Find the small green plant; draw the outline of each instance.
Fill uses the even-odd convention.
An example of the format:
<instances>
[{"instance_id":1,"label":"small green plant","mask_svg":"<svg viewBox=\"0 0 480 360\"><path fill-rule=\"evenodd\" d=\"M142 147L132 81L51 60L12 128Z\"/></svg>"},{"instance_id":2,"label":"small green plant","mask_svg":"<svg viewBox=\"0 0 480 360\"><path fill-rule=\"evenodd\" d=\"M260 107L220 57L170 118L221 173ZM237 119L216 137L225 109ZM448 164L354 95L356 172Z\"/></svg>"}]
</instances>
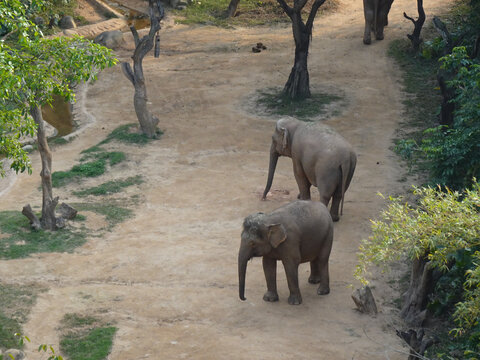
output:
<instances>
[{"instance_id":1,"label":"small green plant","mask_svg":"<svg viewBox=\"0 0 480 360\"><path fill-rule=\"evenodd\" d=\"M101 141L98 145L106 144L114 140L125 143L130 144L134 144L143 145L153 140L149 138L145 135L138 132L138 124L127 124L118 127L114 130L107 136L105 140ZM161 130L157 129L157 139L164 133Z\"/></svg>"},{"instance_id":2,"label":"small green plant","mask_svg":"<svg viewBox=\"0 0 480 360\"><path fill-rule=\"evenodd\" d=\"M83 229L63 228L56 231L46 231L42 230L36 231L31 231L29 222L19 211L2 211L0 214L0 232L5 235L0 243L0 258L5 259L9 259L24 258L34 253L47 252L69 252L74 250L75 248L84 244L86 240L86 231Z\"/></svg>"},{"instance_id":3,"label":"small green plant","mask_svg":"<svg viewBox=\"0 0 480 360\"><path fill-rule=\"evenodd\" d=\"M340 102L343 98L337 95L321 93L312 93L312 97L301 100L294 100L287 96L283 95L281 89L266 89L268 90L258 91L256 98L256 107L263 110L267 115L282 116L291 116L304 121L312 121L317 120L321 117L326 117L331 111L330 107L332 104ZM335 107L333 113L334 114L338 113L337 107Z\"/></svg>"},{"instance_id":4,"label":"small green plant","mask_svg":"<svg viewBox=\"0 0 480 360\"><path fill-rule=\"evenodd\" d=\"M106 195L121 192L125 188L130 186L137 185L143 183L142 177L139 175L127 178L124 180L115 180L104 183L98 186L79 191L74 191L73 193L74 195L82 197L90 195L98 196L102 195Z\"/></svg>"},{"instance_id":5,"label":"small green plant","mask_svg":"<svg viewBox=\"0 0 480 360\"><path fill-rule=\"evenodd\" d=\"M113 338L117 330L117 328L108 324L104 324L101 320L91 316L86 316L78 314L66 314L62 322L63 326L62 330L63 334L60 341L60 350L71 360L101 360L106 359L111 350L113 343Z\"/></svg>"}]
</instances>

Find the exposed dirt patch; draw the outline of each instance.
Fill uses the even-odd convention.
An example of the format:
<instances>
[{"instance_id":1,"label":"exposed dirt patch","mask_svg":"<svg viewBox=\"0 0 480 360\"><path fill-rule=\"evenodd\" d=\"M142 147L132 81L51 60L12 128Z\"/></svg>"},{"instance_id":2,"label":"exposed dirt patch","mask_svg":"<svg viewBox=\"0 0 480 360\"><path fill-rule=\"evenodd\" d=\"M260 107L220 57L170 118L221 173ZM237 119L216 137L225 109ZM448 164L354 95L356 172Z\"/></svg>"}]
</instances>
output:
<instances>
[{"instance_id":1,"label":"exposed dirt patch","mask_svg":"<svg viewBox=\"0 0 480 360\"><path fill-rule=\"evenodd\" d=\"M385 41L363 46L363 12L361 0L343 0L337 12L319 19L315 25L309 60L310 83L340 89L348 102L342 113L325 121L351 142L358 154L357 170L346 196L344 215L336 225L333 251L330 260L331 294L317 297L314 286L308 284L309 265L300 266L300 281L304 304L292 307L287 304L288 291L282 266L277 267L280 302L272 304L262 301L265 283L260 259L250 262L247 272L246 303L238 300L236 258L243 218L253 212L270 210L295 199L298 191L289 159L280 158L271 196L264 203L259 199L266 180L270 142L275 120L248 112L242 105L256 90L284 86L293 62L294 51L290 27L228 29L178 26L164 27L161 36L162 54L158 60L149 55L144 62L152 112L158 116L165 133L162 138L143 147L122 146L131 161L128 167L112 168L111 177L124 177L142 174L145 182L138 187L142 197L136 208L134 217L100 237L95 237L73 254L43 254L26 259L0 262L0 278L16 282L36 281L51 290L41 295L24 330L32 341L32 359L39 343L58 345L57 327L65 313L108 309L104 317L113 319L119 329L110 359L369 359L404 359L407 355L396 353L404 347L394 333L397 311L390 300L396 295L379 276L372 281L381 313L375 319L357 313L350 297L358 242L370 234L369 219L374 217L385 203L375 193L397 194L405 191L410 185L398 181L405 176L398 159L390 150L392 137L402 115L401 94L398 70L386 55L387 42L411 32L411 23L401 17L403 12L416 13L416 3L410 0L396 0L393 5ZM88 91L87 109L97 121L70 143L57 149L53 155L54 170L68 170L81 156L80 151L96 144L119 125L136 121L132 103L133 89L118 66L103 73ZM20 175L14 185L0 199L0 209L19 209L26 203L39 204L39 176ZM425 9L429 17L448 5L448 0L438 0ZM133 43L117 54L123 61L130 61ZM261 40L269 50L254 55L250 48ZM68 202L70 194L65 190L55 190L61 199ZM34 174L38 174L40 163L33 153ZM233 47L236 51L208 51L223 46Z\"/></svg>"}]
</instances>

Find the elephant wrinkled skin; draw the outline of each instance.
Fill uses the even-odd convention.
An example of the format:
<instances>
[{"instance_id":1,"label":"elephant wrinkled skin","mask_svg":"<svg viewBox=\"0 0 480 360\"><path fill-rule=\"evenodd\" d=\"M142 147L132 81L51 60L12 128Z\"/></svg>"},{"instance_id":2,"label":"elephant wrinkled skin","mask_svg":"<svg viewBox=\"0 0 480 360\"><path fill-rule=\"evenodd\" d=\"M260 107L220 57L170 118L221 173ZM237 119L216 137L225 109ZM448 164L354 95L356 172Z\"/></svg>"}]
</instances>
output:
<instances>
[{"instance_id":1,"label":"elephant wrinkled skin","mask_svg":"<svg viewBox=\"0 0 480 360\"><path fill-rule=\"evenodd\" d=\"M328 263L333 240L333 223L330 215L324 203L298 200L281 207L268 214L258 213L247 216L244 221L238 258L239 290L239 296L241 300L245 300L244 294L247 263L250 258L263 256L263 267L267 285L267 291L262 299L269 302L278 301L278 297L276 281L276 270L277 260L281 260L285 269L290 295L288 299L288 304L297 305L302 303L298 282L298 267L300 263L310 262L311 272L308 282L314 284L319 284L317 294L324 295L330 293Z\"/></svg>"},{"instance_id":2,"label":"elephant wrinkled skin","mask_svg":"<svg viewBox=\"0 0 480 360\"><path fill-rule=\"evenodd\" d=\"M363 40L364 44L371 44L371 32L373 31L377 40L383 40L384 36L383 31L384 27L388 25L388 14L390 10L393 0L363 0L364 9L365 25L365 29L364 36Z\"/></svg>"},{"instance_id":3,"label":"elephant wrinkled skin","mask_svg":"<svg viewBox=\"0 0 480 360\"><path fill-rule=\"evenodd\" d=\"M350 184L356 165L356 155L350 144L330 127L319 123L307 123L291 118L284 118L277 121L271 144L269 170L267 182L262 199L266 199L267 194L271 187L276 166L279 156L292 157L294 175L299 188L299 200L310 200L310 189L312 185L317 187L320 194L320 200L326 207L332 198L332 203L330 211L333 221L339 221L339 207L341 202L341 214L343 210L343 204L344 194Z\"/></svg>"}]
</instances>

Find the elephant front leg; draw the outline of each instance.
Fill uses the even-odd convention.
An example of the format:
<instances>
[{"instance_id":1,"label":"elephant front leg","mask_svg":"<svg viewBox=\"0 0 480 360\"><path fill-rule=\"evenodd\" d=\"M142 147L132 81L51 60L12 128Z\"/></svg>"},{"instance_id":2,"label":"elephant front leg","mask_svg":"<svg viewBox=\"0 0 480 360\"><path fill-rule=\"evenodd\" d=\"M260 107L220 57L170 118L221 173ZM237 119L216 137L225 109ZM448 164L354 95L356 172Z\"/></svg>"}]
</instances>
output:
<instances>
[{"instance_id":1,"label":"elephant front leg","mask_svg":"<svg viewBox=\"0 0 480 360\"><path fill-rule=\"evenodd\" d=\"M285 269L288 285L290 291L290 295L287 302L291 305L298 305L302 303L302 299L298 283L298 267L299 263L291 260L282 260Z\"/></svg>"},{"instance_id":2,"label":"elephant front leg","mask_svg":"<svg viewBox=\"0 0 480 360\"><path fill-rule=\"evenodd\" d=\"M311 198L310 190L311 184L308 179L304 171L301 163L297 160L293 160L293 170L295 178L299 188L299 194L297 198L301 200L310 200Z\"/></svg>"},{"instance_id":3,"label":"elephant front leg","mask_svg":"<svg viewBox=\"0 0 480 360\"><path fill-rule=\"evenodd\" d=\"M264 301L273 302L278 301L279 299L277 291L276 280L276 269L277 261L274 259L266 257L263 257L262 264L263 262L263 267L267 285L267 292L264 294L263 299Z\"/></svg>"}]
</instances>

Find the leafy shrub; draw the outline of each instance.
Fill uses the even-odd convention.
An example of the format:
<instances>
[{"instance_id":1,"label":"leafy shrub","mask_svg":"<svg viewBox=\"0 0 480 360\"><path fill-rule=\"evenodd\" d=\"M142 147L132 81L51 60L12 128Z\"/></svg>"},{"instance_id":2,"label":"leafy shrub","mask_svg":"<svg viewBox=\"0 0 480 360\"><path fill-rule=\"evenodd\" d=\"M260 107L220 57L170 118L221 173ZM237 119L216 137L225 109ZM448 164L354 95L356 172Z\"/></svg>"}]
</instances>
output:
<instances>
[{"instance_id":1,"label":"leafy shrub","mask_svg":"<svg viewBox=\"0 0 480 360\"><path fill-rule=\"evenodd\" d=\"M474 181L472 190L467 190L463 193L431 188L415 188L414 192L419 198L417 207L403 202L398 198L389 198L390 203L387 209L381 213L380 220L372 221L373 235L367 240L363 240L358 254L359 262L354 275L363 283L367 283L366 276L369 264L386 266L391 262L406 256L411 259L427 257L431 265L451 276L448 280L452 281L452 274L460 277L461 286L460 300L456 303L453 318L458 326L455 330L458 334L478 326L480 317L480 184ZM456 289L447 287L443 289L454 298ZM465 273L458 270L466 269ZM453 268L457 263L457 270Z\"/></svg>"}]
</instances>

